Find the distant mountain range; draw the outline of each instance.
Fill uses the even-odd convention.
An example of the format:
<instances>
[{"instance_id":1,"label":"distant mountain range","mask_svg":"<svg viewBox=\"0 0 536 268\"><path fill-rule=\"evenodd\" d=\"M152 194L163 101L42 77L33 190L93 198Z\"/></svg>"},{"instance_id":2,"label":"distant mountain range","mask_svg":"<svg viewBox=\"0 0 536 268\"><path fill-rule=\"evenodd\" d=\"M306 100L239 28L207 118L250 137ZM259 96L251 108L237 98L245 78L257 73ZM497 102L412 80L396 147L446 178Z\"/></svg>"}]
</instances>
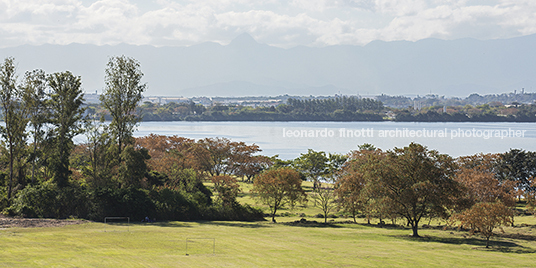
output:
<instances>
[{"instance_id":1,"label":"distant mountain range","mask_svg":"<svg viewBox=\"0 0 536 268\"><path fill-rule=\"evenodd\" d=\"M487 94L510 92L524 88L526 92L535 92L536 85L536 35L532 35L510 39L481 41L473 39L464 39L449 41L434 39L427 39L415 42L400 41L392 42L375 41L363 46L334 46L315 48L299 46L288 50L257 43L249 34L242 34L226 46L214 43L204 43L188 47L160 47L127 45L103 46L74 44L63 46L59 45L23 46L0 49L0 58L15 57L20 75L27 70L39 68L49 73L68 70L82 77L84 89L89 93L100 92L104 85L104 70L109 57L117 55L131 56L140 61L148 87L146 95L173 96L214 96L313 95L355 94L366 95L380 94L399 95L435 94L449 96L467 96L472 93Z\"/></svg>"}]
</instances>

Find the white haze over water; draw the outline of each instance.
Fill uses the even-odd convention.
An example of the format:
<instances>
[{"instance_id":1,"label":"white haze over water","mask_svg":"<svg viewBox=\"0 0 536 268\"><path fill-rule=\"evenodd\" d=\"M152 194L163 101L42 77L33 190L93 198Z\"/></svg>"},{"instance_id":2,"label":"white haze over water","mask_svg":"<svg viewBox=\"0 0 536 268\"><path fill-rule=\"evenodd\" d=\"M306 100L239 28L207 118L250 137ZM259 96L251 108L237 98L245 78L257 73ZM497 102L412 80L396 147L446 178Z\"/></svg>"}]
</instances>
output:
<instances>
[{"instance_id":1,"label":"white haze over water","mask_svg":"<svg viewBox=\"0 0 536 268\"><path fill-rule=\"evenodd\" d=\"M416 142L443 153L454 157L479 153L502 153L514 148L532 151L536 151L536 124L530 123L444 123L346 122L142 122L135 136L145 136L153 133L161 135L175 135L195 139L201 139L207 137L224 137L236 141L243 141L249 144L257 143L263 151L260 153L269 156L278 155L283 159L293 159L310 149L317 151L346 154L352 150L356 150L358 145L369 143L384 150L407 146L410 142ZM348 135L352 132L353 136Z\"/></svg>"}]
</instances>

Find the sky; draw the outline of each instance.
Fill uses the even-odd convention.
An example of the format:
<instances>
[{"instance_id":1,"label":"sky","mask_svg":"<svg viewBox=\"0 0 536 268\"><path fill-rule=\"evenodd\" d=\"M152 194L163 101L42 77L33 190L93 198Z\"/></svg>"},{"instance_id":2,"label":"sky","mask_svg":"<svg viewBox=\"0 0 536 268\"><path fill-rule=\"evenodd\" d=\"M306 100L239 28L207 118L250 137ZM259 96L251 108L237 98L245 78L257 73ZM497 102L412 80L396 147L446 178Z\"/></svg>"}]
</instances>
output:
<instances>
[{"instance_id":1,"label":"sky","mask_svg":"<svg viewBox=\"0 0 536 268\"><path fill-rule=\"evenodd\" d=\"M82 0L0 0L0 47L10 47L24 45L58 44L63 45L74 43L102 45L114 45L122 43L137 45L170 46L186 46L207 42L215 42L225 45L241 33L248 33L260 43L285 48L298 46L321 47L333 45L365 45L373 40L394 41L400 40L415 41L428 38L448 39L473 38L483 40L512 38L536 33L536 1L532 0L104 0L100 1Z\"/></svg>"}]
</instances>

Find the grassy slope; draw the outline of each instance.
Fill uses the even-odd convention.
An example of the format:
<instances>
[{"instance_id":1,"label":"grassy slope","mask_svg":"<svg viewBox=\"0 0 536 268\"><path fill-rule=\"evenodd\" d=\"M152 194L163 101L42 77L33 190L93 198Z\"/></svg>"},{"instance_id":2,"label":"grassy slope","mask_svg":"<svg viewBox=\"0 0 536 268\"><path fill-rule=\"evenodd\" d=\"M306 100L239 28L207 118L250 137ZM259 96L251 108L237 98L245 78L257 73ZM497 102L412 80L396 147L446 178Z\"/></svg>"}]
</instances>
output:
<instances>
[{"instance_id":1,"label":"grassy slope","mask_svg":"<svg viewBox=\"0 0 536 268\"><path fill-rule=\"evenodd\" d=\"M278 217L278 225L267 222L244 223L240 222L170 222L143 224L139 223L131 225L128 232L124 226L106 226L101 223L93 223L63 227L22 229L16 228L0 230L0 267L85 266L144 267L216 267L225 266L248 267L326 267L357 266L405 267L409 266L454 267L478 266L489 267L533 267L536 259L536 217L516 217L516 227L505 228L506 234L492 238L492 249L485 249L485 241L478 236L468 237L466 232L423 229L419 233L425 237L417 239L410 238L411 230L402 228L381 228L365 225L361 218L359 224L349 224L339 223L331 225L293 226L283 223L299 219L299 217ZM216 254L212 256L212 240L193 239L186 257L186 238L216 238ZM309 216L319 213L318 208L295 208L293 214L304 213ZM253 203L246 191L240 199L244 203ZM307 220L323 220L308 217ZM348 220L339 218L338 222Z\"/></svg>"}]
</instances>

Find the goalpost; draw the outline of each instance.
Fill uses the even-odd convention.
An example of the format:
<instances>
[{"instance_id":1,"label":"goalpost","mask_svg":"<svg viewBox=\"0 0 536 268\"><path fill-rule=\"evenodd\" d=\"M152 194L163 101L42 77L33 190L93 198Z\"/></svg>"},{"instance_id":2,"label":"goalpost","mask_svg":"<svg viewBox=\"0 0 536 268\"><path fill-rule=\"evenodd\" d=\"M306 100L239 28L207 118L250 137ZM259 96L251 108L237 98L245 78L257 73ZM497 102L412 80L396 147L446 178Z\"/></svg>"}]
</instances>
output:
<instances>
[{"instance_id":1,"label":"goalpost","mask_svg":"<svg viewBox=\"0 0 536 268\"><path fill-rule=\"evenodd\" d=\"M105 217L104 220L104 224L105 224L104 228L104 232L106 232L106 227L108 223L112 223L116 222L116 223L118 222L113 220L123 220L123 224L125 219L127 223L127 232L129 232L130 222L130 217Z\"/></svg>"},{"instance_id":2,"label":"goalpost","mask_svg":"<svg viewBox=\"0 0 536 268\"><path fill-rule=\"evenodd\" d=\"M202 253L202 248L205 248L209 247L211 241L212 247L212 255L215 255L215 245L216 239L214 238L188 238L185 240L186 246L185 255L189 257L188 249L189 251L189 243L190 245L190 253L197 253L201 251ZM208 241L202 245L198 243L204 241Z\"/></svg>"}]
</instances>

